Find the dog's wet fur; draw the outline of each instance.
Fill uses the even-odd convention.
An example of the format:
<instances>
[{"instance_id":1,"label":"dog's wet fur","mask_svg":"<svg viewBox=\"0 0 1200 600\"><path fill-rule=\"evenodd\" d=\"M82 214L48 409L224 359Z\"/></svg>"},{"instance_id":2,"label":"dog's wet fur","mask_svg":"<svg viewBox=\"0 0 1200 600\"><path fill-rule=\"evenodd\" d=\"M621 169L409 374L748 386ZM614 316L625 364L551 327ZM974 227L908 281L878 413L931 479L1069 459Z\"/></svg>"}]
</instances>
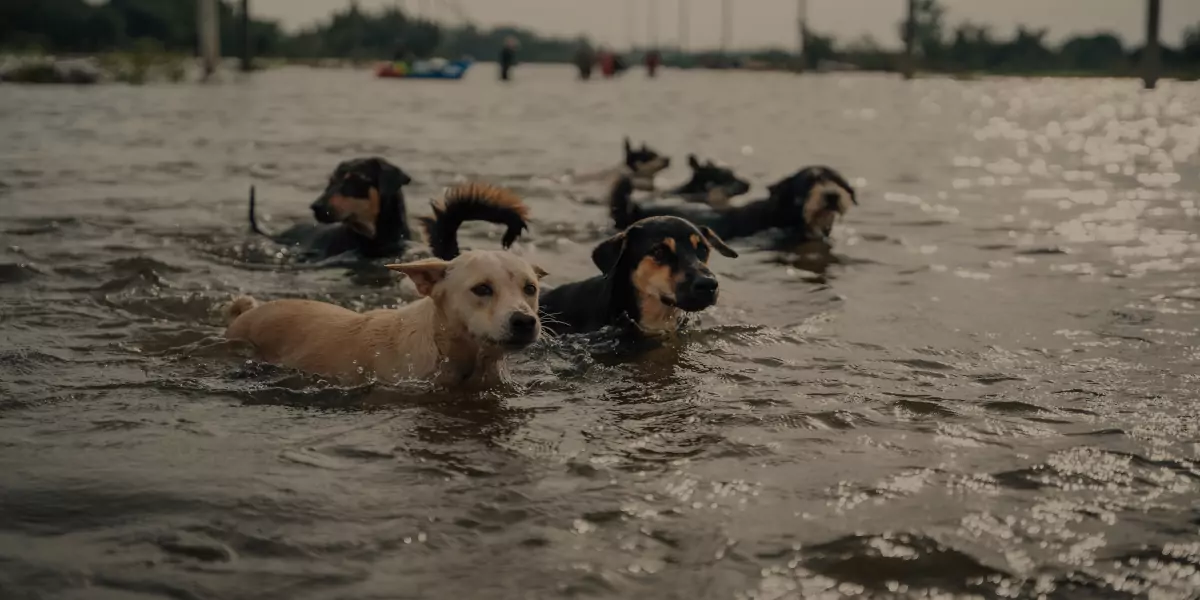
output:
<instances>
[{"instance_id":1,"label":"dog's wet fur","mask_svg":"<svg viewBox=\"0 0 1200 600\"><path fill-rule=\"evenodd\" d=\"M700 207L655 205L643 206L633 201L631 186L618 184L611 187L609 199L610 215L618 229L626 227L641 219L654 216L678 216L710 228L723 239L728 240L746 237L772 229L780 229L787 243L819 240L828 242L836 219L844 216L857 201L855 190L839 172L827 166L809 166L770 186L768 197L739 206L709 209Z\"/></svg>"},{"instance_id":2,"label":"dog's wet fur","mask_svg":"<svg viewBox=\"0 0 1200 600\"><path fill-rule=\"evenodd\" d=\"M640 220L597 246L591 257L601 274L585 280L555 287L543 295L541 305L542 319L548 329L557 333L587 333L613 325L636 335L656 335L676 332L684 313L701 311L717 303L719 288L718 281L707 265L712 250L730 258L738 256L711 229L696 226L679 217L661 216ZM617 182L632 191L632 182L624 176Z\"/></svg>"},{"instance_id":3,"label":"dog's wet fur","mask_svg":"<svg viewBox=\"0 0 1200 600\"><path fill-rule=\"evenodd\" d=\"M750 191L750 184L736 175L730 168L717 165L710 160L702 162L693 154L688 154L688 164L692 171L691 179L666 193L667 197L678 197L689 202L707 204L714 207L726 207L731 200Z\"/></svg>"},{"instance_id":4,"label":"dog's wet fur","mask_svg":"<svg viewBox=\"0 0 1200 600\"><path fill-rule=\"evenodd\" d=\"M254 187L250 191L249 219L252 232L266 236L278 243L296 248L297 259L303 262L316 262L349 253L368 259L401 256L411 238L402 187L412 182L411 178L399 168L383 158L371 157L346 160L338 164L329 178L326 188L310 207L317 223L296 225L279 234L268 234L260 228L256 216Z\"/></svg>"},{"instance_id":5,"label":"dog's wet fur","mask_svg":"<svg viewBox=\"0 0 1200 600\"><path fill-rule=\"evenodd\" d=\"M427 227L451 237L441 239L441 257L387 266L413 280L421 299L396 309L381 309L359 313L331 304L306 300L278 300L261 304L247 296L236 298L228 308L227 339L251 343L262 360L351 384L375 381L393 383L408 379L429 379L446 386L492 385L504 379L504 356L533 344L540 338L539 281L546 272L509 252L476 250L450 254L449 249L458 247L453 234L464 220L497 220L507 223L520 222L517 233L525 229L526 208L509 192L478 183L452 189ZM450 216L457 221L452 227L439 220Z\"/></svg>"},{"instance_id":6,"label":"dog's wet fur","mask_svg":"<svg viewBox=\"0 0 1200 600\"><path fill-rule=\"evenodd\" d=\"M427 241L434 256L449 261L461 253L457 242L457 231L465 221L486 221L507 226L502 241L503 248L509 248L528 227L528 209L517 195L508 190L486 184L472 183L449 189L443 199L432 201L433 216L419 218L425 232Z\"/></svg>"}]
</instances>

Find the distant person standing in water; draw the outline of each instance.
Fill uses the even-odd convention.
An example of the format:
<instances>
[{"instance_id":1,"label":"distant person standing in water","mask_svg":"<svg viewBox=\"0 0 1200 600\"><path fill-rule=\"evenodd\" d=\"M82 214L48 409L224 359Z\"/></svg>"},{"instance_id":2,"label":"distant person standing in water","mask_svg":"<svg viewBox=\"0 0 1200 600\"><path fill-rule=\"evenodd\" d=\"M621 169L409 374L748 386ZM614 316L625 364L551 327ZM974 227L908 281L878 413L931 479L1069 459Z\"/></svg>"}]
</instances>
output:
<instances>
[{"instance_id":1,"label":"distant person standing in water","mask_svg":"<svg viewBox=\"0 0 1200 600\"><path fill-rule=\"evenodd\" d=\"M606 78L610 78L614 75L616 63L614 54L604 47L601 47L597 56L602 75Z\"/></svg>"},{"instance_id":2,"label":"distant person standing in water","mask_svg":"<svg viewBox=\"0 0 1200 600\"><path fill-rule=\"evenodd\" d=\"M510 71L516 63L516 53L517 41L514 37L510 36L505 39L504 45L500 53L500 79L507 82L510 78Z\"/></svg>"},{"instance_id":3,"label":"distant person standing in water","mask_svg":"<svg viewBox=\"0 0 1200 600\"><path fill-rule=\"evenodd\" d=\"M661 56L657 50L651 50L645 54L645 66L649 77L653 79L656 75L656 71L661 63Z\"/></svg>"},{"instance_id":4,"label":"distant person standing in water","mask_svg":"<svg viewBox=\"0 0 1200 600\"><path fill-rule=\"evenodd\" d=\"M596 60L596 56L589 44L583 41L576 52L574 58L574 62L579 72L579 76L581 80L589 80Z\"/></svg>"}]
</instances>

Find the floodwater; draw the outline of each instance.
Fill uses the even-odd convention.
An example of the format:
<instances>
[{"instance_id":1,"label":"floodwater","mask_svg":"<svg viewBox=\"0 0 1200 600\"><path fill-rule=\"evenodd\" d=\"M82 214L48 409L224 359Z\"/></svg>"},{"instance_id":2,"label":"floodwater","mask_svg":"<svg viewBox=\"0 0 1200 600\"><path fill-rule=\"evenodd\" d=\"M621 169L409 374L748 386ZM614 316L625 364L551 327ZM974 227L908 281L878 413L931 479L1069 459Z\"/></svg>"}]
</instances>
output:
<instances>
[{"instance_id":1,"label":"floodwater","mask_svg":"<svg viewBox=\"0 0 1200 600\"><path fill-rule=\"evenodd\" d=\"M0 332L0 597L11 599L757 598L894 597L1196 598L1200 587L1200 192L1200 85L1172 82L1145 93L1134 80L901 80L886 76L675 72L580 84L566 68L522 67L507 87L485 65L462 83L375 81L367 72L282 69L206 86L0 87ZM537 222L516 249L551 271L550 284L591 275L590 248L608 232L598 187L563 177L616 163L624 133L675 158L666 179L683 179L687 151L728 162L755 183L754 198L770 183L809 163L832 164L859 186L861 206L837 227L832 261L765 252L745 242L741 259L714 258L723 298L675 343L627 351L560 339L515 358L511 386L471 397L413 386L345 389L258 364L222 342L218 307L235 293L324 299L357 308L395 305L408 290L379 269L301 269L246 232L246 190L255 182L268 228L300 221L336 161L360 155L385 155L417 180L408 190L410 215L420 215L441 187L471 177L511 186L527 198ZM498 231L472 226L467 245L496 245Z\"/></svg>"}]
</instances>

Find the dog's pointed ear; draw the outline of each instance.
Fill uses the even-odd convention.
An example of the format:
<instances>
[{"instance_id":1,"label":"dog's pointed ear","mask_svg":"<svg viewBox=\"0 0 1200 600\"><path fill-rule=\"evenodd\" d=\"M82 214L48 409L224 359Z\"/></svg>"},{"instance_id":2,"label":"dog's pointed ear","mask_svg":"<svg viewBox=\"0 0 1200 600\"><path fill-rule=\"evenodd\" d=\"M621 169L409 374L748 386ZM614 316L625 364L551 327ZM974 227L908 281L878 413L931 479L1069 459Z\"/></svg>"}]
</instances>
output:
<instances>
[{"instance_id":1,"label":"dog's pointed ear","mask_svg":"<svg viewBox=\"0 0 1200 600\"><path fill-rule=\"evenodd\" d=\"M688 154L688 164L693 170L697 170L701 168L701 165L697 158L694 154Z\"/></svg>"},{"instance_id":2,"label":"dog's pointed ear","mask_svg":"<svg viewBox=\"0 0 1200 600\"><path fill-rule=\"evenodd\" d=\"M619 262L627 244L627 232L621 232L599 244L593 251L592 256L593 263L600 269L600 271L607 275L616 267Z\"/></svg>"},{"instance_id":3,"label":"dog's pointed ear","mask_svg":"<svg viewBox=\"0 0 1200 600\"><path fill-rule=\"evenodd\" d=\"M633 151L630 139L627 135L624 139L624 149L627 155Z\"/></svg>"},{"instance_id":4,"label":"dog's pointed ear","mask_svg":"<svg viewBox=\"0 0 1200 600\"><path fill-rule=\"evenodd\" d=\"M427 259L423 260L399 264L388 264L387 268L401 273L409 277L415 284L419 294L424 297L430 295L437 284L444 280L449 263L440 259Z\"/></svg>"},{"instance_id":5,"label":"dog's pointed ear","mask_svg":"<svg viewBox=\"0 0 1200 600\"><path fill-rule=\"evenodd\" d=\"M723 241L710 227L702 226L700 230L706 241L722 255L729 258L737 258L738 254Z\"/></svg>"},{"instance_id":6,"label":"dog's pointed ear","mask_svg":"<svg viewBox=\"0 0 1200 600\"><path fill-rule=\"evenodd\" d=\"M532 267L539 281L550 274L539 266L533 263Z\"/></svg>"}]
</instances>

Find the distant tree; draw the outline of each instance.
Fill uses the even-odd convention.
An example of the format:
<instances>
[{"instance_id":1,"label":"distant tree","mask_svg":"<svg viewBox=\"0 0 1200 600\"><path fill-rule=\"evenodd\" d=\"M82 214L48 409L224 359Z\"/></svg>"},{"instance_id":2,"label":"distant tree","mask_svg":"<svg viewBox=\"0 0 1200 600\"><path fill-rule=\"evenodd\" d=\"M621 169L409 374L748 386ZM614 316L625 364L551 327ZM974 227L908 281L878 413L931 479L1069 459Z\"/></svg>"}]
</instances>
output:
<instances>
[{"instance_id":1,"label":"distant tree","mask_svg":"<svg viewBox=\"0 0 1200 600\"><path fill-rule=\"evenodd\" d=\"M824 61L836 60L839 56L835 46L835 41L833 37L829 35L823 35L811 30L806 30L804 49L805 68L814 68Z\"/></svg>"},{"instance_id":2,"label":"distant tree","mask_svg":"<svg viewBox=\"0 0 1200 600\"><path fill-rule=\"evenodd\" d=\"M936 66L943 60L945 35L944 24L945 9L938 0L916 0L915 11L913 17L915 21L915 50L924 60L927 66ZM905 40L907 33L907 15L898 25L901 41Z\"/></svg>"},{"instance_id":3,"label":"distant tree","mask_svg":"<svg viewBox=\"0 0 1200 600\"><path fill-rule=\"evenodd\" d=\"M1126 61L1126 51L1120 39L1112 34L1103 33L1094 35L1073 37L1066 41L1059 52L1063 67L1074 70L1087 71L1124 68Z\"/></svg>"}]
</instances>

